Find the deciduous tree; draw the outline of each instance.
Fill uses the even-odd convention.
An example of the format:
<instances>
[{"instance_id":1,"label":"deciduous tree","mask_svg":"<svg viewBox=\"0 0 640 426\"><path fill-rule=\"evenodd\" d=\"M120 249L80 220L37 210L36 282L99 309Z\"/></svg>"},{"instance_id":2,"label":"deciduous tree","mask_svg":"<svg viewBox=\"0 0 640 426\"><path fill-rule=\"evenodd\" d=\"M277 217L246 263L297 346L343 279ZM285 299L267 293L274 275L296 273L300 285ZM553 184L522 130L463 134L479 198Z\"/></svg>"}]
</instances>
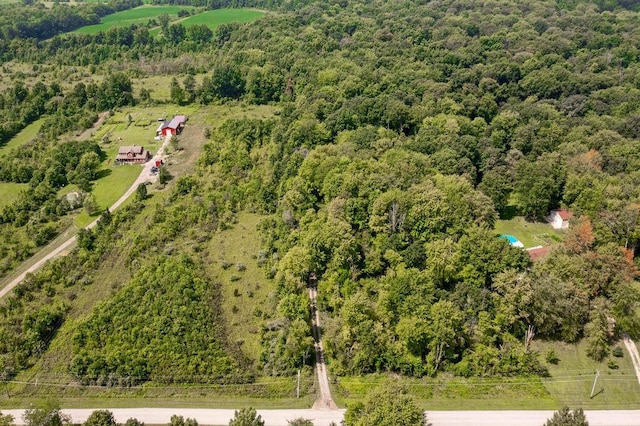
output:
<instances>
[{"instance_id":1,"label":"deciduous tree","mask_svg":"<svg viewBox=\"0 0 640 426\"><path fill-rule=\"evenodd\" d=\"M564 407L554 413L553 417L546 422L544 426L588 426L588 422L582 408L572 411L566 406Z\"/></svg>"},{"instance_id":2,"label":"deciduous tree","mask_svg":"<svg viewBox=\"0 0 640 426\"><path fill-rule=\"evenodd\" d=\"M258 415L255 409L251 407L247 408L243 408L235 411L234 418L229 421L229 426L264 426L265 424L260 415Z\"/></svg>"},{"instance_id":3,"label":"deciduous tree","mask_svg":"<svg viewBox=\"0 0 640 426\"><path fill-rule=\"evenodd\" d=\"M345 414L344 423L345 426L368 426L372 425L383 426L424 426L428 423L424 412L417 406L412 397L407 394L406 390L395 384L387 384L371 391L365 396L364 401L349 405Z\"/></svg>"}]
</instances>

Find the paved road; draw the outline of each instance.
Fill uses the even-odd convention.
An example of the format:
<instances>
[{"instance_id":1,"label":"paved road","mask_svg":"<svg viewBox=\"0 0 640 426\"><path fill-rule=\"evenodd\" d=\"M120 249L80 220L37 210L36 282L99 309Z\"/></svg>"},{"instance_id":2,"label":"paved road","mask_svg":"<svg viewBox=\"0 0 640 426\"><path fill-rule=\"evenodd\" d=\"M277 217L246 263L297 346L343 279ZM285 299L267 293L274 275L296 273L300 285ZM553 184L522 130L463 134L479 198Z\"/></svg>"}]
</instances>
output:
<instances>
[{"instance_id":1,"label":"paved road","mask_svg":"<svg viewBox=\"0 0 640 426\"><path fill-rule=\"evenodd\" d=\"M552 415L553 411L429 411L427 415L429 422L434 426L542 426ZM129 409L110 409L118 423L123 423L128 419L133 417L148 424L165 424L169 423L171 416L175 414L188 418L194 418L202 425L227 425L234 414L234 410L212 409L133 408ZM339 425L345 410L293 409L295 410L257 410L267 426L287 426L289 420L301 417L312 420L315 426L328 426L333 422ZM590 426L640 426L640 410L626 410L602 411L587 411L586 415ZM68 409L63 411L71 416L74 423L83 423L93 410L89 409ZM3 410L3 414L13 414L17 425L24 424L21 417L24 410Z\"/></svg>"},{"instance_id":2,"label":"paved road","mask_svg":"<svg viewBox=\"0 0 640 426\"><path fill-rule=\"evenodd\" d=\"M63 242L51 252L15 278L6 286L0 290L0 300L13 289L13 288L23 281L27 274L35 272L48 261L65 253L76 241L76 237L74 236ZM164 151L171 137L167 137L152 160L147 162L143 166L143 170L135 181L130 187L109 209L112 211L116 209L130 197L136 190L139 184L148 180L153 181L158 178L151 175L151 169L155 164L155 160L162 160L164 156ZM99 218L85 227L85 229L90 229L96 226Z\"/></svg>"},{"instance_id":3,"label":"paved road","mask_svg":"<svg viewBox=\"0 0 640 426\"><path fill-rule=\"evenodd\" d=\"M326 365L324 357L324 350L320 332L321 328L320 323L319 313L317 309L317 291L315 287L309 287L309 297L311 302L312 320L312 332L314 339L314 344L316 355L316 369L319 385L320 395L313 405L313 409L323 409L336 410L337 406L332 399L329 383Z\"/></svg>"}]
</instances>

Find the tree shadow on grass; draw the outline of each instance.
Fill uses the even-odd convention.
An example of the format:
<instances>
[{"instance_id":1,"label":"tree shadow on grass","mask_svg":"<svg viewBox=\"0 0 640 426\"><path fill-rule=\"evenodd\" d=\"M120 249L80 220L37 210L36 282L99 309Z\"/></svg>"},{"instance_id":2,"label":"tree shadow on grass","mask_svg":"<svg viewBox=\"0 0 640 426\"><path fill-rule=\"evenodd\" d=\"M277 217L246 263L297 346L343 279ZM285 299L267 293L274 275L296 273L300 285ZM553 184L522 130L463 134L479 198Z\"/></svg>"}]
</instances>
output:
<instances>
[{"instance_id":1,"label":"tree shadow on grass","mask_svg":"<svg viewBox=\"0 0 640 426\"><path fill-rule=\"evenodd\" d=\"M98 180L108 176L113 173L111 169L102 169L96 172L96 180Z\"/></svg>"},{"instance_id":2,"label":"tree shadow on grass","mask_svg":"<svg viewBox=\"0 0 640 426\"><path fill-rule=\"evenodd\" d=\"M508 206L507 206L499 212L500 218L500 219L505 220L510 220L516 217L517 215L517 210L516 206L510 205Z\"/></svg>"}]
</instances>

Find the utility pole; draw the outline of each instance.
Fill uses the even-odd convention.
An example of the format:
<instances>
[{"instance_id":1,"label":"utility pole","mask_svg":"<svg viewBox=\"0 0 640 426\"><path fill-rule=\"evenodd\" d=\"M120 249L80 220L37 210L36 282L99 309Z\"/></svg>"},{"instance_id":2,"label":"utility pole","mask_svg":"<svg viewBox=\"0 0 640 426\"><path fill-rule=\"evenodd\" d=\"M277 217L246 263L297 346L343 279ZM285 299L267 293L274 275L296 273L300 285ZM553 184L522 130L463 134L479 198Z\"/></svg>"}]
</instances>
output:
<instances>
[{"instance_id":1,"label":"utility pole","mask_svg":"<svg viewBox=\"0 0 640 426\"><path fill-rule=\"evenodd\" d=\"M300 392L300 370L298 370L297 375L297 398L299 398Z\"/></svg>"},{"instance_id":2,"label":"utility pole","mask_svg":"<svg viewBox=\"0 0 640 426\"><path fill-rule=\"evenodd\" d=\"M590 396L590 399L592 399L594 394L595 389L598 378L600 373L599 374L599 370L596 370L596 373Z\"/></svg>"}]
</instances>

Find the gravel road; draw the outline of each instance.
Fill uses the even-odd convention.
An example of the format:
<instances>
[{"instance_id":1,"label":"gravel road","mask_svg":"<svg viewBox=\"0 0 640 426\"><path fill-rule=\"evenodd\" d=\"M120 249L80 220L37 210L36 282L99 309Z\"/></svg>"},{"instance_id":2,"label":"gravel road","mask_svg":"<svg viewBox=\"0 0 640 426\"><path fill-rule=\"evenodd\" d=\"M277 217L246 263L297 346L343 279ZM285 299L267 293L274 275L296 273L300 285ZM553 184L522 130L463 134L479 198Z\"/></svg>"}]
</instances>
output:
<instances>
[{"instance_id":1,"label":"gravel road","mask_svg":"<svg viewBox=\"0 0 640 426\"><path fill-rule=\"evenodd\" d=\"M541 426L553 415L553 411L428 411L427 415L429 422L434 426ZM186 418L194 418L202 425L227 425L234 414L234 410L211 409L132 408L130 409L110 409L118 423L123 423L128 419L133 417L148 424L168 424L172 415L180 415ZM296 410L257 410L267 426L287 426L289 420L301 417L312 420L315 426L328 426L333 422L339 425L345 410L332 410L298 409ZM596 410L585 412L590 426L640 426L640 410ZM63 411L70 415L74 423L84 422L93 410L89 409L68 409ZM19 426L23 424L21 417L24 410L3 410L3 414L12 414Z\"/></svg>"}]
</instances>

